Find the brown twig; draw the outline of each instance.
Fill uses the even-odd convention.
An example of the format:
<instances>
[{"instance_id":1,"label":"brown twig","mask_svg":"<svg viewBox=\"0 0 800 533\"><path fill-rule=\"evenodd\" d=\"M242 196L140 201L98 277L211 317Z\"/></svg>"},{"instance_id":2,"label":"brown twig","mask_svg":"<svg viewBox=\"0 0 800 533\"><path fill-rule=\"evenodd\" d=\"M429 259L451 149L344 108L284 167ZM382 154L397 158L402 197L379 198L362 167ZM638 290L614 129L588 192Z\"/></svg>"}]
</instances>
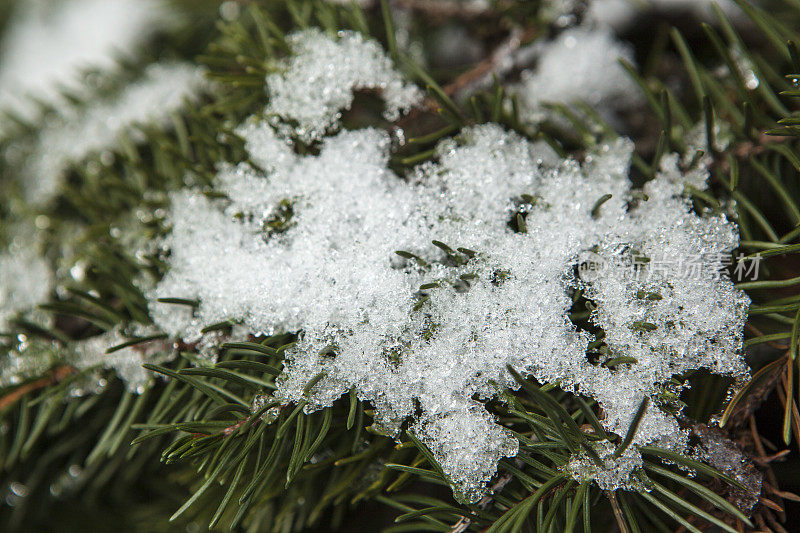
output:
<instances>
[{"instance_id":1,"label":"brown twig","mask_svg":"<svg viewBox=\"0 0 800 533\"><path fill-rule=\"evenodd\" d=\"M770 465L770 460L775 456L767 456L756 425L755 417L751 414L749 418L749 431L756 453L750 455L754 462L764 467L764 478L763 489L771 492L777 495L775 491L770 490L768 487L778 487L777 479ZM778 512L781 517L782 521L786 518L782 508L776 504L771 500L764 499L763 496L759 498L759 502L764 504L759 511L753 517L759 526L764 525L768 522L774 526L779 524L772 514L773 511ZM782 504L782 498L778 497Z\"/></svg>"},{"instance_id":2,"label":"brown twig","mask_svg":"<svg viewBox=\"0 0 800 533\"><path fill-rule=\"evenodd\" d=\"M467 71L458 76L451 82L442 87L443 92L449 97L468 95L474 92L488 76L500 72L503 66L507 64L514 53L518 51L521 46L531 40L537 34L533 28L523 29L515 26L510 32L508 37L486 58ZM397 122L397 127L404 129L410 124L414 123L422 113L438 112L441 106L438 100L428 95L421 104L414 108Z\"/></svg>"},{"instance_id":3,"label":"brown twig","mask_svg":"<svg viewBox=\"0 0 800 533\"><path fill-rule=\"evenodd\" d=\"M735 145L729 149L725 151L715 153L714 164L716 166L726 173L730 172L730 166L728 160L725 156L727 154L732 154L739 159L746 159L752 156L761 154L767 149L767 145L785 142L794 139L794 137L769 135L761 133L755 142L751 141Z\"/></svg>"},{"instance_id":4,"label":"brown twig","mask_svg":"<svg viewBox=\"0 0 800 533\"><path fill-rule=\"evenodd\" d=\"M609 490L604 491L612 507L613 513L616 521L619 528L622 533L630 533L630 530L624 517L623 512L621 508L617 499L615 491Z\"/></svg>"},{"instance_id":5,"label":"brown twig","mask_svg":"<svg viewBox=\"0 0 800 533\"><path fill-rule=\"evenodd\" d=\"M17 388L0 398L0 412L15 403L28 393L44 388L59 382L69 375L75 372L75 368L68 365L64 365L55 368L50 371L49 375L32 382L28 383Z\"/></svg>"},{"instance_id":6,"label":"brown twig","mask_svg":"<svg viewBox=\"0 0 800 533\"><path fill-rule=\"evenodd\" d=\"M443 87L444 92L449 96L454 96L458 94L468 92L482 83L488 76L500 72L508 63L508 59L525 43L529 42L536 34L536 30L532 27L525 29L514 27L507 38L485 59L481 61L468 71L463 73L450 83Z\"/></svg>"},{"instance_id":7,"label":"brown twig","mask_svg":"<svg viewBox=\"0 0 800 533\"><path fill-rule=\"evenodd\" d=\"M763 153L766 149L766 145L775 143L779 143L794 139L794 137L773 135L768 135L764 133L761 133L756 142L749 142L740 144L735 148L734 153L740 158L745 158Z\"/></svg>"},{"instance_id":8,"label":"brown twig","mask_svg":"<svg viewBox=\"0 0 800 533\"><path fill-rule=\"evenodd\" d=\"M225 436L229 436L243 425L250 420L249 416L241 420L240 420L234 424L223 429L221 433Z\"/></svg>"}]
</instances>

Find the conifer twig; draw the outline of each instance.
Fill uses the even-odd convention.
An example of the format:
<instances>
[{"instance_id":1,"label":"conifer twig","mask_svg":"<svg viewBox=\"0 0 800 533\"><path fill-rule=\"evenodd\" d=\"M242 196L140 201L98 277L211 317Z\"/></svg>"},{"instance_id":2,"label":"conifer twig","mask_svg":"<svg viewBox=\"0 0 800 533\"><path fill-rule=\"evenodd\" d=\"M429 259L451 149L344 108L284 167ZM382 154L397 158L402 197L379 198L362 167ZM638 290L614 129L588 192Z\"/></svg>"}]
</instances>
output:
<instances>
[{"instance_id":1,"label":"conifer twig","mask_svg":"<svg viewBox=\"0 0 800 533\"><path fill-rule=\"evenodd\" d=\"M69 365L65 365L54 368L49 375L21 386L4 396L0 397L0 411L15 403L24 396L30 392L42 389L59 382L69 375L75 372L75 368Z\"/></svg>"},{"instance_id":2,"label":"conifer twig","mask_svg":"<svg viewBox=\"0 0 800 533\"><path fill-rule=\"evenodd\" d=\"M444 92L450 96L463 95L468 96L489 77L493 74L497 74L506 65L507 61L522 45L535 37L537 30L531 26L525 29L516 26L511 29L509 36L485 59L481 61L468 71L458 76L450 83L444 86Z\"/></svg>"}]
</instances>

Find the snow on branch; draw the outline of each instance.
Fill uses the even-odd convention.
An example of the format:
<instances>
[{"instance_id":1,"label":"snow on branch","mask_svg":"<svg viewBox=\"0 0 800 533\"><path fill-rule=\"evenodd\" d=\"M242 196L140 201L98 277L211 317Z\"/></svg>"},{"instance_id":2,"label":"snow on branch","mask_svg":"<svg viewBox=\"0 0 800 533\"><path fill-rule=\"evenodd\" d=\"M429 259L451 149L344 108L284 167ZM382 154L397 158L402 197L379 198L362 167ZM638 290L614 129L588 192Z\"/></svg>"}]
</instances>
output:
<instances>
[{"instance_id":1,"label":"snow on branch","mask_svg":"<svg viewBox=\"0 0 800 533\"><path fill-rule=\"evenodd\" d=\"M563 31L553 41L542 43L537 42L528 47L538 60L534 69L523 71L520 83L513 90L518 94L523 120L537 122L551 115L543 105L549 102L572 103L580 99L605 114L631 107L641 101L641 95L634 81L625 72L619 60L634 61L632 47L619 41L608 28L595 29L582 26Z\"/></svg>"},{"instance_id":2,"label":"snow on branch","mask_svg":"<svg viewBox=\"0 0 800 533\"><path fill-rule=\"evenodd\" d=\"M34 205L44 205L57 194L64 175L71 164L78 163L94 152L101 152L115 147L121 134L136 136L136 126L152 123L165 126L172 113L180 110L187 101L196 100L206 85L201 70L189 64L176 62L166 62L149 65L141 78L127 86L117 95L81 106L63 108L60 113L47 121L32 152L21 167L21 176L25 198Z\"/></svg>"},{"instance_id":3,"label":"snow on branch","mask_svg":"<svg viewBox=\"0 0 800 533\"><path fill-rule=\"evenodd\" d=\"M277 67L278 72L268 75L266 82L270 100L268 111L293 126L294 134L306 141L317 140L328 130L334 127L341 115L341 110L350 108L354 97L354 91L369 89L379 90L386 104L385 117L389 120L396 120L402 112L406 111L421 100L422 94L418 88L404 82L390 60L378 44L356 32L340 31L335 40L315 28L289 35L288 42L293 54Z\"/></svg>"},{"instance_id":4,"label":"snow on branch","mask_svg":"<svg viewBox=\"0 0 800 533\"><path fill-rule=\"evenodd\" d=\"M47 298L54 285L53 273L47 263L28 242L23 243L20 237L19 242L13 243L4 251L0 251L0 332L6 332L10 327L9 321L19 314L30 310Z\"/></svg>"},{"instance_id":5,"label":"snow on branch","mask_svg":"<svg viewBox=\"0 0 800 533\"><path fill-rule=\"evenodd\" d=\"M0 63L0 109L13 112L29 120L37 119L38 111L32 98L55 105L66 105L66 101L59 96L62 90L83 91L82 71L89 69L109 70L115 67L118 59L134 57L136 49L155 33L173 21L165 2L160 0L66 0L55 2L40 0L26 0L20 4L11 21L1 47Z\"/></svg>"},{"instance_id":6,"label":"snow on branch","mask_svg":"<svg viewBox=\"0 0 800 533\"><path fill-rule=\"evenodd\" d=\"M173 306L152 304L155 323L174 336L196 339L202 327L226 319L238 319L253 332L302 331L299 343L289 352L277 395L286 402L308 398L310 410L326 406L353 387L376 407L376 426L391 436L419 409L412 431L430 447L459 494L471 500L480 496L501 458L516 454L516 441L473 398L487 399L516 384L506 367L597 399L606 414L603 422L610 431L624 435L643 397L656 399L672 376L698 367L738 377L748 371L739 353L748 298L720 273L725 257L738 242L736 227L722 215L696 215L682 194L684 181L696 183L703 170L681 171L677 157L667 158L659 175L641 190L633 189L628 177L632 145L625 139L605 147L582 162L557 160L549 150L490 124L468 128L439 146L437 162L424 163L405 180L388 169L389 137L375 130L344 131L323 141L319 155L300 156L266 123L250 122L241 130L254 161L264 163L264 172L243 164L222 169L217 180L227 199L215 200L191 191L174 194L170 220L174 230L165 243L172 268L151 296L188 298L201 302L195 314L176 315ZM653 404L646 412L633 442L680 446L686 442L674 419ZM603 334L584 331L571 320L572 301L579 289L591 303L590 323ZM599 338L604 340L604 360L591 360L589 344ZM322 372L324 376L306 395L304 387ZM689 274L680 261L700 262Z\"/></svg>"}]
</instances>

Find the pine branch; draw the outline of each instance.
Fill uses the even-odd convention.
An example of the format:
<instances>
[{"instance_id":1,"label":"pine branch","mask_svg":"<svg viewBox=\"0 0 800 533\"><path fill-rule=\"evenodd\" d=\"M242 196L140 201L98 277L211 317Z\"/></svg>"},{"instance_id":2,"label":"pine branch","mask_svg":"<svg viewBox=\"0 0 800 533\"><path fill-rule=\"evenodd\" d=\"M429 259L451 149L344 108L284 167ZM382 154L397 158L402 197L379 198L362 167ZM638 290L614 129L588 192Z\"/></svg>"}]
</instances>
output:
<instances>
[{"instance_id":1,"label":"pine branch","mask_svg":"<svg viewBox=\"0 0 800 533\"><path fill-rule=\"evenodd\" d=\"M503 460L491 494L474 504L422 496L420 485L451 485L431 451L410 433L397 447L370 422L372 411L354 393L322 411L305 413L305 403L286 404L268 395L276 388L290 334L232 342L227 321L205 331L219 360L194 367L208 348L198 343L175 343L176 359L147 368L168 378L140 397L124 391L109 372L102 375L113 384L98 395L69 400L69 385L94 374L58 364L0 396L0 415L12 430L3 439L5 479L13 479L50 450L57 450L56 469L63 472L74 460L102 474L95 490L102 490L116 473L132 473L137 484L136 464L149 464L147 473L182 472L178 492L187 499L170 510L175 520L197 517L204 524L282 530L320 527L335 522L359 501L374 500L397 510L401 529L454 531L578 530L586 526L634 531L659 527L749 526L747 517L728 500L738 481L702 462L654 447L638 447L645 459L636 476L641 485L633 490L603 491L591 478L580 479L567 472L571 461L578 456L599 468L605 465L597 446L608 442L618 459L632 445L637 423L624 436L605 432L602 413L588 401L555 386L542 387L527 376L513 375L521 389L485 404L501 425L514 432L521 445L517 458ZM131 255L131 246L108 230L165 208L167 195L190 182L205 188L212 198L216 164L248 160L232 126L263 107L263 79L287 53L286 34L297 26L318 24L330 30L382 28L377 12L302 1L248 3L240 19L224 22L201 58L218 87L197 106L181 110L167 127L142 127L113 150L113 165L96 153L74 164L57 206L46 212L51 222L50 255L68 246L88 273L41 308L55 320L51 330L21 323L17 327L31 337L61 347L105 331L150 322L147 301L135 280L161 277L167 269L163 253ZM687 125L703 119L714 189L692 192L698 210L719 208L732 197L747 251L764 251L767 278L738 285L754 298L747 346L762 344L788 352L774 355L728 403L722 422L733 435L750 423L753 459L767 471L767 492L753 523L776 527L792 494L781 489L768 465L787 456L785 450L767 453L752 414L767 395L776 390L784 405L783 438L799 437L793 360L797 352L797 302L786 290L796 285L792 264L798 239L796 116L781 117L788 84L773 72L797 72L796 46L773 51L744 40L724 18L716 29L705 29L713 58L697 59L676 31L669 61L682 58L685 95L655 77L636 73L662 141L637 155L642 174L652 176L665 152L687 150ZM499 79L488 91L478 87L523 45L546 31L524 6L504 2L491 7L489 15L507 20L515 13L526 13L487 57L457 77L435 75L409 60L405 67L430 89L422 108L394 124L414 133L393 156L402 169L435 156L431 146L468 125L496 121L530 139L547 139L559 153L589 149L618 134L589 106L552 104L551 108L567 124L524 125L507 81ZM467 263L476 252L434 240L432 250L398 255L421 266ZM747 9L774 49L788 38L798 41L791 27L756 9ZM447 13L479 23L465 6L402 1L397 4L423 16ZM135 231L148 240L169 232L158 214L132 221ZM730 50L737 47L758 76L759 88L749 89ZM730 125L733 139L728 148L718 148L715 123ZM577 297L573 317L577 324L591 313L591 302ZM516 232L526 232L526 211L523 206L508 224ZM663 408L679 410L682 403L664 385ZM195 309L199 303L176 295L161 302ZM623 356L605 358L606 369L636 363ZM117 344L118 350L158 340L150 335ZM687 411L712 413L722 407L690 402ZM2 217L8 220L16 208L3 202ZM45 491L52 472L30 490ZM447 280L450 285L469 286L469 278ZM712 71L720 62L729 68L724 76ZM103 167L100 176L86 171L94 163ZM152 466L159 457L169 466L165 471ZM25 125L31 140L38 132L36 125ZM162 343L158 352L173 353L171 343ZM77 239L71 233L77 225L86 231ZM714 382L714 390L724 391L728 385ZM439 280L420 289L438 289ZM9 336L3 346L20 344ZM136 431L135 447L126 444Z\"/></svg>"}]
</instances>

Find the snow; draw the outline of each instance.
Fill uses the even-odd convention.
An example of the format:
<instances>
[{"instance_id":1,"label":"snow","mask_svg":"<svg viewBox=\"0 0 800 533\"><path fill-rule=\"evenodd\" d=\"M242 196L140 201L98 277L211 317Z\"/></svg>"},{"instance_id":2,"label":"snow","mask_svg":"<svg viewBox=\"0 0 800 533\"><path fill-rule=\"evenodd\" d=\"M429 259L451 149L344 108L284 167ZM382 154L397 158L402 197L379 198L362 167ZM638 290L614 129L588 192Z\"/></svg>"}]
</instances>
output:
<instances>
[{"instance_id":1,"label":"snow","mask_svg":"<svg viewBox=\"0 0 800 533\"><path fill-rule=\"evenodd\" d=\"M699 438L699 443L695 446L694 451L696 458L712 466L738 482L743 488L733 487L731 492L730 499L737 507L748 514L759 501L762 493L763 475L758 469L723 431L718 428L697 424L693 427L693 431Z\"/></svg>"},{"instance_id":2,"label":"snow","mask_svg":"<svg viewBox=\"0 0 800 533\"><path fill-rule=\"evenodd\" d=\"M642 467L643 462L640 454L632 447L627 448L618 458L614 456L615 446L607 441L602 441L590 445L601 462L599 466L584 452L573 458L567 465L565 469L576 481L581 482L588 479L594 481L601 490L616 490L622 488L626 490L641 490L644 484L635 477L635 472Z\"/></svg>"},{"instance_id":3,"label":"snow","mask_svg":"<svg viewBox=\"0 0 800 533\"><path fill-rule=\"evenodd\" d=\"M65 361L80 370L95 370L103 368L114 371L124 383L128 391L138 394L142 394L152 381L153 374L141 366L146 363L158 364L169 358L171 350L165 348L162 342L146 342L123 348L107 353L108 349L115 347L129 340L117 330L113 330L100 335L76 343L73 351L65 356Z\"/></svg>"},{"instance_id":4,"label":"snow","mask_svg":"<svg viewBox=\"0 0 800 533\"><path fill-rule=\"evenodd\" d=\"M213 200L193 190L174 194L169 222L174 229L166 241L171 269L150 297L186 297L201 302L195 314L175 315L173 306L153 303L150 310L158 326L175 337L196 338L203 326L233 317L253 332L302 331L298 344L288 352L276 396L284 402L308 400L308 411L329 405L352 387L375 407L375 428L396 436L404 419L415 418L410 428L431 449L460 497L472 501L481 496L500 458L515 455L518 443L477 402L517 386L505 367L595 398L605 411L604 426L624 436L643 397L658 398L661 385L677 374L700 367L739 377L748 371L739 353L748 298L720 273L722 259L738 242L736 227L721 214L695 214L682 194L684 181L703 180L705 169L680 170L677 156L665 157L660 174L638 192L628 179L632 146L626 139L603 147L582 161L556 161L552 152L493 125L471 127L439 146L436 160L418 166L405 180L388 169L389 137L375 130L344 131L323 141L318 155L298 155L268 124L254 120L240 128L251 156L264 170L243 165L223 168L216 179L227 199ZM588 361L587 346L594 336L578 329L569 318L573 292L579 287L596 304L589 320L605 332L606 358L627 355L637 361L611 367ZM644 417L633 444L668 440L676 447L685 442L674 418L661 411L654 400ZM603 268L603 276L573 273L589 256ZM526 215L527 233L514 233L507 224L516 210ZM304 386L322 372L323 376L306 395ZM650 263L634 264L640 256L649 256ZM432 244L433 239L447 245L447 252ZM698 264L687 275L689 260ZM612 195L597 208L599 198Z\"/></svg>"},{"instance_id":5,"label":"snow","mask_svg":"<svg viewBox=\"0 0 800 533\"><path fill-rule=\"evenodd\" d=\"M532 45L538 56L536 67L522 72L520 83L512 90L518 94L522 117L527 121L538 122L548 117L550 112L542 105L548 102L572 103L581 100L606 114L618 110L629 108L641 100L640 92L633 80L619 63L619 58L634 63L632 47L618 40L608 28L592 28L581 26L563 31L552 41Z\"/></svg>"},{"instance_id":6,"label":"snow","mask_svg":"<svg viewBox=\"0 0 800 533\"><path fill-rule=\"evenodd\" d=\"M46 300L52 290L54 284L52 271L46 261L35 250L31 243L14 242L5 250L0 252L0 332L8 331L10 326L9 321L19 314L30 310L40 303Z\"/></svg>"},{"instance_id":7,"label":"snow","mask_svg":"<svg viewBox=\"0 0 800 533\"><path fill-rule=\"evenodd\" d=\"M610 26L620 31L629 27L641 15L653 10L674 13L689 13L703 20L716 20L712 6L715 2L727 16L735 19L742 17L742 11L733 0L664 0L590 0L586 18L588 20Z\"/></svg>"},{"instance_id":8,"label":"snow","mask_svg":"<svg viewBox=\"0 0 800 533\"><path fill-rule=\"evenodd\" d=\"M61 355L52 343L45 343L28 340L26 336L20 335L17 340L22 341L16 346L0 355L0 388L18 385L26 380L40 376L57 364L61 361Z\"/></svg>"},{"instance_id":9,"label":"snow","mask_svg":"<svg viewBox=\"0 0 800 533\"><path fill-rule=\"evenodd\" d=\"M131 392L142 393L153 377L141 365L147 362L160 362L171 355L171 350L165 350L163 344L151 342L121 349L107 355L106 350L130 339L116 330L62 347L52 342L26 338L24 334L17 335L15 345L5 353L0 353L0 387L18 384L41 374L57 364L66 364L82 370L112 369L123 381ZM47 320L35 312L36 306L47 301L56 285L55 276L47 261L38 252L35 245L36 237L24 229L18 231L19 235L6 250L0 253L0 334L12 331L11 320L18 316L37 322ZM154 334L153 328L137 327L136 334L140 337ZM85 390L97 390L97 380L85 379Z\"/></svg>"},{"instance_id":10,"label":"snow","mask_svg":"<svg viewBox=\"0 0 800 533\"><path fill-rule=\"evenodd\" d=\"M268 75L266 80L270 101L267 112L278 118L300 138L306 141L319 140L326 131L335 127L341 115L341 110L349 109L353 102L355 91L371 89L380 91L386 105L385 116L387 120L395 120L419 101L423 94L415 86L405 83L377 42L365 38L357 32L340 31L335 39L317 29L308 29L288 36L287 40L293 54L277 66L277 72Z\"/></svg>"},{"instance_id":11,"label":"snow","mask_svg":"<svg viewBox=\"0 0 800 533\"><path fill-rule=\"evenodd\" d=\"M516 455L518 451L518 442L509 436L505 430L495 423L491 415L477 402L464 404L460 401L458 407L421 417L411 426L411 430L431 451L435 459L446 474L460 499L473 500L482 492L495 473L499 459Z\"/></svg>"},{"instance_id":12,"label":"snow","mask_svg":"<svg viewBox=\"0 0 800 533\"><path fill-rule=\"evenodd\" d=\"M47 301L55 286L54 273L48 261L39 254L40 235L25 225L6 221L6 226L9 235L13 236L7 246L0 249L0 335L0 351L3 345L8 349L0 352L0 387L18 384L29 376L48 369L57 356L53 350L36 350L36 356L23 356L20 352L25 350L29 343L27 336L19 332L10 342L6 342L7 335L18 333L13 323L14 319L21 318L44 327L50 326L50 318L44 313L36 309L38 305ZM14 345L14 349L8 345Z\"/></svg>"},{"instance_id":13,"label":"snow","mask_svg":"<svg viewBox=\"0 0 800 533\"><path fill-rule=\"evenodd\" d=\"M55 2L48 0L26 0L18 3L18 8L8 25L8 30L0 48L0 109L10 109L30 121L38 118L38 110L31 97L50 103L66 103L60 96L62 89L79 92L83 90L82 71L86 69L110 70L116 66L118 57L134 57L137 48L157 31L172 23L172 17L163 0L66 0Z\"/></svg>"},{"instance_id":14,"label":"snow","mask_svg":"<svg viewBox=\"0 0 800 533\"><path fill-rule=\"evenodd\" d=\"M130 393L141 394L149 387L153 380L153 374L141 366L146 363L159 364L172 357L172 351L159 342L147 342L106 353L107 350L130 340L116 329L108 332L63 346L52 342L28 339L23 335L19 336L20 343L0 357L0 387L16 385L30 379L38 377L57 365L66 365L83 372L82 376L71 384L70 392L74 397L102 391L108 381L99 374L101 370L111 370L121 379Z\"/></svg>"},{"instance_id":15,"label":"snow","mask_svg":"<svg viewBox=\"0 0 800 533\"><path fill-rule=\"evenodd\" d=\"M166 126L171 114L179 110L188 101L196 100L204 85L202 72L190 64L175 62L153 63L147 67L142 77L125 88L116 96L82 105L62 109L59 115L52 117L45 123L33 152L21 169L25 197L28 202L40 205L46 203L56 195L65 173L71 164L80 162L92 153L114 148L121 134L131 135L137 125L151 123Z\"/></svg>"},{"instance_id":16,"label":"snow","mask_svg":"<svg viewBox=\"0 0 800 533\"><path fill-rule=\"evenodd\" d=\"M421 90L406 82L377 42L347 31L332 36L313 29L288 35L291 54L273 66L265 81L269 98L264 117L252 117L238 128L252 163L221 164L215 182L220 199L192 189L172 193L168 221L173 230L161 243L171 269L148 295L155 326L175 338L208 343L201 329L227 319L255 334L298 332L298 343L289 349L273 397L285 404L304 401L308 412L327 407L351 389L374 407L375 430L397 438L404 426L430 449L460 500L475 502L484 494L501 458L515 456L519 443L485 408L482 402L518 385L507 369L594 399L602 410L605 429L624 436L643 400L651 399L629 448L617 459L610 441L594 445L603 465L577 453L565 468L576 480L591 479L605 490L636 488L634 473L642 465L637 445L654 444L684 450L688 435L659 404L663 390L681 391L673 377L699 368L741 379L749 371L740 353L749 298L722 273L726 258L738 244L738 229L723 213L696 213L683 187L706 188L707 173L702 158L693 169L677 153L664 156L657 177L636 189L630 179L633 144L624 138L596 148L582 160L559 159L546 144L531 142L494 124L471 126L439 144L434 157L400 177L389 165L391 139L378 129L339 130L342 112L352 107L356 91L377 90L385 101L385 119L392 121L422 100ZM110 101L64 111L44 127L39 145L25 167L28 200L43 203L55 195L68 165L114 145L119 135L142 121L161 123L203 89L199 72L186 64L151 65L143 78ZM536 68L524 74L517 89L524 118L536 122L548 115L543 103L583 100L605 113L630 105L640 93L616 60L633 58L631 49L615 39L609 29L577 27L540 46ZM94 8L103 30L84 44L72 9L54 12L65 34L19 23L25 41L41 32L48 47L70 43L51 65L37 64L33 52L5 51L23 66L3 62L0 85L22 90L19 80L55 99L54 80L68 84L78 65L112 66L112 46L128 49L151 29L151 3L71 0L71 7ZM19 245L0 255L0 326L47 298L54 282L45 261ZM160 358L158 343L105 352L127 338L116 330L81 342L65 360L81 369L108 368L119 374L131 392L142 392L150 380L140 364ZM589 332L571 314L578 294L590 301ZM195 310L156 302L169 296L199 301ZM8 355L12 371L3 370L3 379L17 379L26 368ZM297 150L293 140L318 143L313 150ZM258 395L254 410L272 398ZM718 452L708 448L707 460L714 462Z\"/></svg>"}]
</instances>

